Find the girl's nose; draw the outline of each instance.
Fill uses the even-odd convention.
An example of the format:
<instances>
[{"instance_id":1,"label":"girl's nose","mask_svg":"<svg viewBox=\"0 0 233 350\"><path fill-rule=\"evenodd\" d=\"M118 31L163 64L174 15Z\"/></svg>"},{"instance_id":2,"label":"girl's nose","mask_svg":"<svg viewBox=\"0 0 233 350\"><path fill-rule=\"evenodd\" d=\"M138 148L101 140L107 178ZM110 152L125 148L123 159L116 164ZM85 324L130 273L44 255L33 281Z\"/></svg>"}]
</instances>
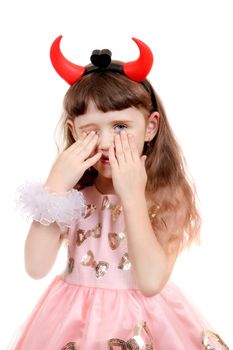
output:
<instances>
[{"instance_id":1,"label":"girl's nose","mask_svg":"<svg viewBox=\"0 0 233 350\"><path fill-rule=\"evenodd\" d=\"M98 148L103 151L108 151L110 147L111 143L112 143L114 138L113 135L110 135L108 134L103 133L99 135L99 137Z\"/></svg>"}]
</instances>

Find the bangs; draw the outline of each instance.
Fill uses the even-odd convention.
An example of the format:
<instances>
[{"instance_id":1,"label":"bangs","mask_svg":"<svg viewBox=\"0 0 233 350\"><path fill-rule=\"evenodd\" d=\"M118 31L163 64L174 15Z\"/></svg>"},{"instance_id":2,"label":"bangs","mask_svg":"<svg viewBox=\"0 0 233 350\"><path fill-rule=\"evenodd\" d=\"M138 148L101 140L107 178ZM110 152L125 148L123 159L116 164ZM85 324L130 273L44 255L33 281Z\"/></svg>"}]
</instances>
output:
<instances>
[{"instance_id":1,"label":"bangs","mask_svg":"<svg viewBox=\"0 0 233 350\"><path fill-rule=\"evenodd\" d=\"M65 96L64 103L64 108L69 117L74 117L80 115L85 114L90 100L94 102L98 110L105 112L116 110L121 110L132 107L143 108L150 112L153 110L152 102L150 95L143 86L142 84L132 81L122 74L120 73L106 71L104 72L96 72L88 74L83 77L70 87Z\"/></svg>"}]
</instances>

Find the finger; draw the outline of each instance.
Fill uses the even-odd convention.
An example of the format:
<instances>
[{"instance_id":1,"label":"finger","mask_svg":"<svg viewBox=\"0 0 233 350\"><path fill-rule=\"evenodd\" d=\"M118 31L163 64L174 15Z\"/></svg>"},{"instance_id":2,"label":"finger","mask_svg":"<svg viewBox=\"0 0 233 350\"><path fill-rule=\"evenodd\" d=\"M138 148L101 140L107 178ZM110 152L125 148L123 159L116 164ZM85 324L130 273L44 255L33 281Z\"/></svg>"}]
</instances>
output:
<instances>
[{"instance_id":1,"label":"finger","mask_svg":"<svg viewBox=\"0 0 233 350\"><path fill-rule=\"evenodd\" d=\"M140 156L138 150L135 140L134 136L132 134L128 134L128 141L130 146L132 158L134 161L138 160Z\"/></svg>"},{"instance_id":2,"label":"finger","mask_svg":"<svg viewBox=\"0 0 233 350\"><path fill-rule=\"evenodd\" d=\"M94 134L94 131L92 134L91 132L89 133L83 131L83 132L79 134L77 139L76 140L69 148L72 153L74 151L80 148L78 147L83 144L86 145L84 144L88 143Z\"/></svg>"},{"instance_id":3,"label":"finger","mask_svg":"<svg viewBox=\"0 0 233 350\"><path fill-rule=\"evenodd\" d=\"M76 155L74 156L81 155L84 157L83 159L87 158L93 149L96 145L98 139L98 135L93 131L92 131L82 140L81 140L79 145L78 142L76 146L73 150L73 154Z\"/></svg>"},{"instance_id":4,"label":"finger","mask_svg":"<svg viewBox=\"0 0 233 350\"><path fill-rule=\"evenodd\" d=\"M112 142L109 148L109 159L111 167L113 168L117 166L118 166L118 164L117 160L115 156L114 143Z\"/></svg>"},{"instance_id":5,"label":"finger","mask_svg":"<svg viewBox=\"0 0 233 350\"><path fill-rule=\"evenodd\" d=\"M90 143L92 142L95 137L96 136L97 136L96 132L94 131L92 131L88 133L85 133L85 136L80 138L79 140L80 142L81 143L77 142L76 144L77 146L76 148L78 151L80 147L81 147L84 148ZM78 146L79 146L80 146L79 148Z\"/></svg>"},{"instance_id":6,"label":"finger","mask_svg":"<svg viewBox=\"0 0 233 350\"><path fill-rule=\"evenodd\" d=\"M133 159L132 158L131 150L128 138L128 134L124 131L123 130L120 134L121 138L121 143L124 156L125 160L125 161L129 161Z\"/></svg>"},{"instance_id":7,"label":"finger","mask_svg":"<svg viewBox=\"0 0 233 350\"><path fill-rule=\"evenodd\" d=\"M85 171L87 169L96 163L101 157L102 153L100 152L98 153L97 153L93 156L87 159L83 162L83 167L84 165Z\"/></svg>"},{"instance_id":8,"label":"finger","mask_svg":"<svg viewBox=\"0 0 233 350\"><path fill-rule=\"evenodd\" d=\"M97 153L97 146L98 136L94 137L92 141L83 148L79 150L81 151L75 155L76 157L78 156L81 161L87 160L87 159L91 157L95 154ZM99 151L98 153L102 155L101 151L100 153Z\"/></svg>"},{"instance_id":9,"label":"finger","mask_svg":"<svg viewBox=\"0 0 233 350\"><path fill-rule=\"evenodd\" d=\"M67 148L66 152L69 153L69 152L72 153L73 151L74 150L79 146L87 135L85 132L82 132L75 141L76 142L72 143L72 145Z\"/></svg>"},{"instance_id":10,"label":"finger","mask_svg":"<svg viewBox=\"0 0 233 350\"><path fill-rule=\"evenodd\" d=\"M125 161L125 159L122 147L120 135L118 133L115 137L115 146L116 158L118 162L118 164L123 164Z\"/></svg>"}]
</instances>

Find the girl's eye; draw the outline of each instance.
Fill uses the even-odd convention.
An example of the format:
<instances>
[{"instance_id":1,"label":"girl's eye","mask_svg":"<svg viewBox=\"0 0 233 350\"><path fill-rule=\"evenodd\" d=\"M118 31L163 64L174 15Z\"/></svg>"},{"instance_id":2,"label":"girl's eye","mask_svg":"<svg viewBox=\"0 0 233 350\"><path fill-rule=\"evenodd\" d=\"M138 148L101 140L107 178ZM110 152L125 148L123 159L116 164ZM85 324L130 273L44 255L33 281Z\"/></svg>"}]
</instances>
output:
<instances>
[{"instance_id":1,"label":"girl's eye","mask_svg":"<svg viewBox=\"0 0 233 350\"><path fill-rule=\"evenodd\" d=\"M115 127L119 127L119 129L120 131L124 129L125 128L127 128L127 126L123 124L116 124Z\"/></svg>"}]
</instances>

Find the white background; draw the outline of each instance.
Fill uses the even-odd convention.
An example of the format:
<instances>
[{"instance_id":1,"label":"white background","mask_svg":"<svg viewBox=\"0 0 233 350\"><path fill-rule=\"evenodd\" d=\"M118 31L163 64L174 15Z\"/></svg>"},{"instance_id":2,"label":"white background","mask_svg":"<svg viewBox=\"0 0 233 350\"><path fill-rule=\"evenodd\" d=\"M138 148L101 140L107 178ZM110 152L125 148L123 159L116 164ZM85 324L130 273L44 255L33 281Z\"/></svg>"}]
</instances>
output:
<instances>
[{"instance_id":1,"label":"white background","mask_svg":"<svg viewBox=\"0 0 233 350\"><path fill-rule=\"evenodd\" d=\"M22 1L1 2L0 15L0 36L1 131L0 144L1 176L1 280L1 349L5 349L13 333L30 312L39 297L55 275L63 270L66 259L66 249L62 248L57 261L49 275L42 280L33 280L24 272L24 243L29 225L15 210L14 199L16 189L26 179L45 180L55 155L54 130L62 110L62 100L68 86L54 71L49 60L49 50L52 42L58 35L63 34L61 46L65 56L73 62L83 65L87 64L92 50L105 47L111 49L114 58L122 60L133 60L138 56L138 50L131 38L135 36L146 42L154 53L155 62L149 77L164 102L168 117L183 150L198 190L203 219L202 236L202 245L180 256L173 273L173 279L215 328L229 346L233 346L232 316L233 312L232 303L232 242L232 200L233 192L232 149L233 109L232 104L233 66L232 35L233 31L231 1L180 0L176 1L86 1Z\"/></svg>"}]
</instances>

